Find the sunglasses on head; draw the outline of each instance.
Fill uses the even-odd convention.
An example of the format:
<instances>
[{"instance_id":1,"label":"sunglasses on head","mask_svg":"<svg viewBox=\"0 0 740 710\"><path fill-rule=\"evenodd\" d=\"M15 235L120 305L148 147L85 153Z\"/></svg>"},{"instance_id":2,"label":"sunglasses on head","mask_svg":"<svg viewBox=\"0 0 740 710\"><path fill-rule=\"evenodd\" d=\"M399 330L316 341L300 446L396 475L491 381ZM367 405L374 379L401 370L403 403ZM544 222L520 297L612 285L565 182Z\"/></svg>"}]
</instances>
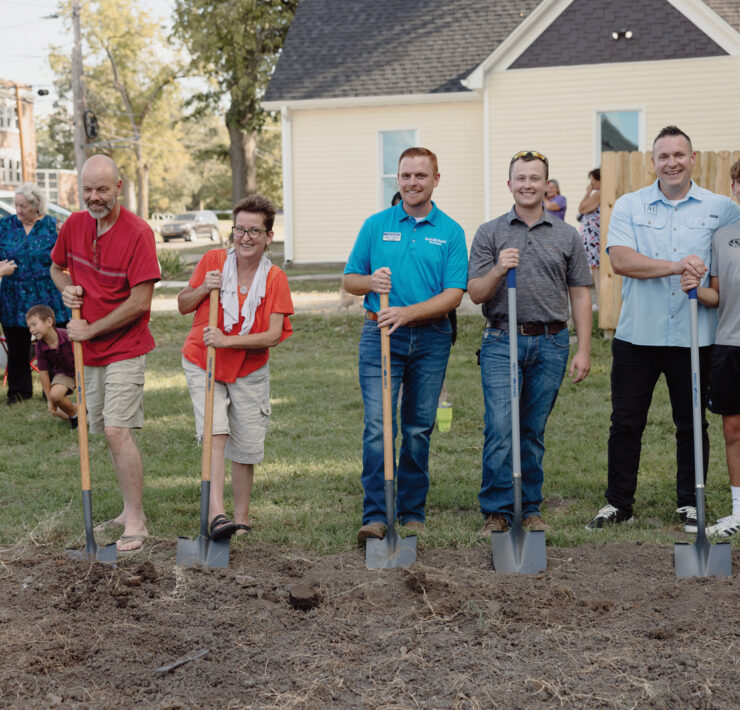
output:
<instances>
[{"instance_id":1,"label":"sunglasses on head","mask_svg":"<svg viewBox=\"0 0 740 710\"><path fill-rule=\"evenodd\" d=\"M549 162L546 156L539 152L535 151L520 151L513 156L510 162L512 163L519 159L531 160L532 159L538 159L542 161L547 165L549 165Z\"/></svg>"}]
</instances>

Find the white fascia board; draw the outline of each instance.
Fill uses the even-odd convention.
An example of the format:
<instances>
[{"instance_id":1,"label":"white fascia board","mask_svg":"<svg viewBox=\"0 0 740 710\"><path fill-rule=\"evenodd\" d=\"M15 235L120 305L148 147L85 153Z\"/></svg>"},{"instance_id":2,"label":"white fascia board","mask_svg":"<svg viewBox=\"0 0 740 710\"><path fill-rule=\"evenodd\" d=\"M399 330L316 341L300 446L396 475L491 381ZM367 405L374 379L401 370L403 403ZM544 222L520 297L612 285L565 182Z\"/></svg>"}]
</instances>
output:
<instances>
[{"instance_id":1,"label":"white fascia board","mask_svg":"<svg viewBox=\"0 0 740 710\"><path fill-rule=\"evenodd\" d=\"M481 96L471 90L462 92L448 92L424 94L413 94L370 96L360 96L317 99L262 101L262 106L265 110L272 111L281 110L286 107L288 110L315 109L348 108L379 106L390 106L424 104L480 102Z\"/></svg>"},{"instance_id":2,"label":"white fascia board","mask_svg":"<svg viewBox=\"0 0 740 710\"><path fill-rule=\"evenodd\" d=\"M706 34L724 50L732 56L740 56L740 34L720 16L701 0L666 0L691 22Z\"/></svg>"},{"instance_id":3,"label":"white fascia board","mask_svg":"<svg viewBox=\"0 0 740 710\"><path fill-rule=\"evenodd\" d=\"M468 88L475 91L482 90L486 74L491 71L504 71L553 23L574 0L545 0L537 6L523 22L478 66L461 83Z\"/></svg>"}]
</instances>

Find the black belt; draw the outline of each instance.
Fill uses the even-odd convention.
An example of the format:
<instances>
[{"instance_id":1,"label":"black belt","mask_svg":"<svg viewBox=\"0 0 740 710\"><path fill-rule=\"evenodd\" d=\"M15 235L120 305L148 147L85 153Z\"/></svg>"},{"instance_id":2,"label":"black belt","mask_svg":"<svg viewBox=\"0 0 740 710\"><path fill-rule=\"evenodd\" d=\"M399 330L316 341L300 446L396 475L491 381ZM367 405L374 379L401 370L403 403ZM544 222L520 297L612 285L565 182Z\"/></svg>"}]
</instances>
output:
<instances>
[{"instance_id":1,"label":"black belt","mask_svg":"<svg viewBox=\"0 0 740 710\"><path fill-rule=\"evenodd\" d=\"M440 316L428 319L417 320L406 323L404 327L421 327L430 325L434 323L446 320L449 316L446 314ZM366 315L365 313L366 320L377 321L378 317L376 313L366 310Z\"/></svg>"},{"instance_id":2,"label":"black belt","mask_svg":"<svg viewBox=\"0 0 740 710\"><path fill-rule=\"evenodd\" d=\"M516 330L520 335L527 336L533 336L555 334L567 327L567 323L563 322L552 322L543 324L517 324ZM487 319L486 323L486 327L509 331L509 325L508 321L500 321Z\"/></svg>"}]
</instances>

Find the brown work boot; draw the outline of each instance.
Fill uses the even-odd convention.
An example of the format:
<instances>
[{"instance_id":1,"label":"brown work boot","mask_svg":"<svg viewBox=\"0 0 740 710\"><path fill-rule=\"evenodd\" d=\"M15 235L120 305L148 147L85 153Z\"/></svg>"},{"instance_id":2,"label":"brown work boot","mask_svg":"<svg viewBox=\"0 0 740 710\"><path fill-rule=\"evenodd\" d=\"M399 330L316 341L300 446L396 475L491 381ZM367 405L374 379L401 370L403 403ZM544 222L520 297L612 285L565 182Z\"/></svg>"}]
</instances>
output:
<instances>
[{"instance_id":1,"label":"brown work boot","mask_svg":"<svg viewBox=\"0 0 740 710\"><path fill-rule=\"evenodd\" d=\"M552 530L552 527L546 523L544 521L539 515L533 515L524 519L522 524L524 529L530 531L540 531L547 532Z\"/></svg>"},{"instance_id":2,"label":"brown work boot","mask_svg":"<svg viewBox=\"0 0 740 710\"><path fill-rule=\"evenodd\" d=\"M509 528L509 524L506 518L500 513L486 515L485 523L483 527L479 532L480 537L489 537L491 532L501 532L505 531Z\"/></svg>"},{"instance_id":3,"label":"brown work boot","mask_svg":"<svg viewBox=\"0 0 740 710\"><path fill-rule=\"evenodd\" d=\"M422 536L426 534L426 528L424 523L418 520L409 520L400 527L399 534L403 537L405 537L413 535Z\"/></svg>"},{"instance_id":4,"label":"brown work boot","mask_svg":"<svg viewBox=\"0 0 740 710\"><path fill-rule=\"evenodd\" d=\"M386 531L386 527L382 522L376 521L363 526L359 529L357 537L357 541L360 546L364 545L368 538L383 539Z\"/></svg>"}]
</instances>

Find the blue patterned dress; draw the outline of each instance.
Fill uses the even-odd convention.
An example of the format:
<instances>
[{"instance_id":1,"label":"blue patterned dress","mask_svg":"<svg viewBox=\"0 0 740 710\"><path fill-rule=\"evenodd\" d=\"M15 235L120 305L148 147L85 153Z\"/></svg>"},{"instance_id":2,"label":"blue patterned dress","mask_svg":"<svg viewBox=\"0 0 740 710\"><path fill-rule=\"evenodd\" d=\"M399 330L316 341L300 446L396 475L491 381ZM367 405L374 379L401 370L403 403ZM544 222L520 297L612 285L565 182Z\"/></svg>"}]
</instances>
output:
<instances>
[{"instance_id":1,"label":"blue patterned dress","mask_svg":"<svg viewBox=\"0 0 740 710\"><path fill-rule=\"evenodd\" d=\"M57 323L64 323L70 319L70 311L64 306L61 294L51 279L50 272L51 261L50 252L57 239L56 219L48 215L37 221L28 235L17 215L12 215L0 220L0 260L14 260L17 266L13 274L3 277L0 283L0 321L4 327L27 327L25 315L28 309L35 304L46 304L54 310Z\"/></svg>"}]
</instances>

